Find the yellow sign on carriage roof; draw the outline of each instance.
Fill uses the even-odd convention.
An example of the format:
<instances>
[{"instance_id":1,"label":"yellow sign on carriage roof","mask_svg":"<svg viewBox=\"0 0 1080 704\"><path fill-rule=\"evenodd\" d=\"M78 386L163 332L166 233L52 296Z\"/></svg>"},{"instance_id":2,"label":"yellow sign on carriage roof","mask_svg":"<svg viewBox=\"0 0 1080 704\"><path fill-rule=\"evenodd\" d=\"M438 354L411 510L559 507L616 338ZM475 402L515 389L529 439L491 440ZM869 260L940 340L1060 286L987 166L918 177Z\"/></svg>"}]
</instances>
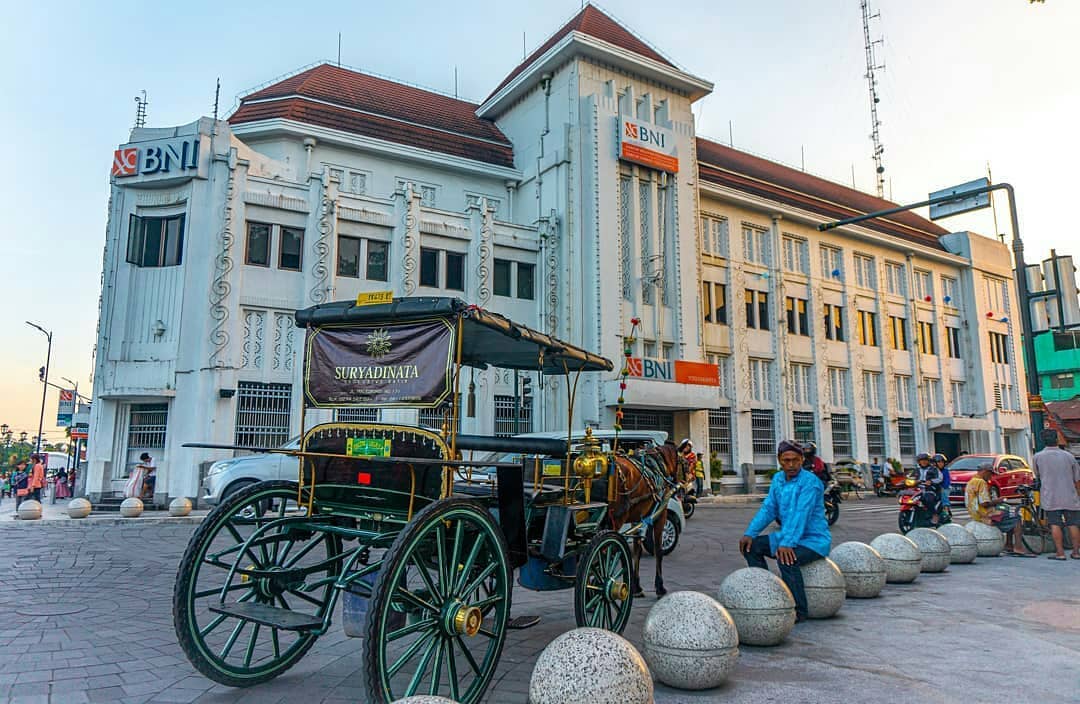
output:
<instances>
[{"instance_id":1,"label":"yellow sign on carriage roof","mask_svg":"<svg viewBox=\"0 0 1080 704\"><path fill-rule=\"evenodd\" d=\"M375 292L362 292L358 294L355 303L356 307L388 303L393 303L393 291L377 291Z\"/></svg>"}]
</instances>

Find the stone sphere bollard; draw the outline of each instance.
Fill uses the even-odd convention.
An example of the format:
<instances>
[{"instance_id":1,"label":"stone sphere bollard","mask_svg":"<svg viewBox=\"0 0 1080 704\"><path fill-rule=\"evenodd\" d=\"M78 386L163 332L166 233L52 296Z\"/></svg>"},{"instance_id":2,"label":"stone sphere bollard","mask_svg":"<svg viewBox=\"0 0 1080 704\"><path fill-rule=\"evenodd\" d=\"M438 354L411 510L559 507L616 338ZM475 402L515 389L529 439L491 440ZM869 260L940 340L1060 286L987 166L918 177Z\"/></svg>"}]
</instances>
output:
<instances>
[{"instance_id":1,"label":"stone sphere bollard","mask_svg":"<svg viewBox=\"0 0 1080 704\"><path fill-rule=\"evenodd\" d=\"M396 700L391 704L458 704L454 700L440 696L424 695L417 695Z\"/></svg>"},{"instance_id":2,"label":"stone sphere bollard","mask_svg":"<svg viewBox=\"0 0 1080 704\"><path fill-rule=\"evenodd\" d=\"M832 618L843 605L846 595L846 581L840 569L833 561L826 557L812 562L800 568L801 569L807 601L807 614L809 618L818 619Z\"/></svg>"},{"instance_id":3,"label":"stone sphere bollard","mask_svg":"<svg viewBox=\"0 0 1080 704\"><path fill-rule=\"evenodd\" d=\"M192 510L192 503L187 497L179 497L172 500L169 505L169 515L175 517L180 517L189 515Z\"/></svg>"},{"instance_id":4,"label":"stone sphere bollard","mask_svg":"<svg viewBox=\"0 0 1080 704\"><path fill-rule=\"evenodd\" d=\"M653 704L653 680L644 660L632 644L617 634L598 628L576 628L555 638L540 654L533 669L529 689L529 704L579 704L584 701L593 704Z\"/></svg>"},{"instance_id":5,"label":"stone sphere bollard","mask_svg":"<svg viewBox=\"0 0 1080 704\"><path fill-rule=\"evenodd\" d=\"M650 609L643 630L643 654L650 669L660 682L679 689L700 690L718 687L728 678L738 661L738 632L734 622L722 605L706 594L690 591L681 591L669 594L661 599Z\"/></svg>"},{"instance_id":6,"label":"stone sphere bollard","mask_svg":"<svg viewBox=\"0 0 1080 704\"><path fill-rule=\"evenodd\" d=\"M916 580L921 570L921 554L918 547L913 541L902 535L895 533L887 533L879 536L872 541L870 545L880 554L885 563L888 583L910 583Z\"/></svg>"},{"instance_id":7,"label":"stone sphere bollard","mask_svg":"<svg viewBox=\"0 0 1080 704\"><path fill-rule=\"evenodd\" d=\"M80 519L88 517L92 511L92 505L86 498L75 498L68 503L67 512L70 518L75 519Z\"/></svg>"},{"instance_id":8,"label":"stone sphere bollard","mask_svg":"<svg viewBox=\"0 0 1080 704\"><path fill-rule=\"evenodd\" d=\"M975 561L978 551L978 546L975 537L961 525L951 523L938 527L938 532L944 536L950 545L950 560L952 564L967 564Z\"/></svg>"},{"instance_id":9,"label":"stone sphere bollard","mask_svg":"<svg viewBox=\"0 0 1080 704\"><path fill-rule=\"evenodd\" d=\"M17 515L19 520L39 520L42 516L42 505L36 500L31 499L22 501L17 510Z\"/></svg>"},{"instance_id":10,"label":"stone sphere bollard","mask_svg":"<svg viewBox=\"0 0 1080 704\"><path fill-rule=\"evenodd\" d=\"M908 539L912 540L919 548L921 555L920 570L925 573L936 573L945 571L951 561L951 550L948 540L936 530L924 527L911 530L907 535Z\"/></svg>"},{"instance_id":11,"label":"stone sphere bollard","mask_svg":"<svg viewBox=\"0 0 1080 704\"><path fill-rule=\"evenodd\" d=\"M785 583L777 576L765 569L748 567L737 570L724 579L718 590L718 599L728 612L737 627L739 642L743 644L765 646L777 645L785 639L794 626L796 617L794 598Z\"/></svg>"},{"instance_id":12,"label":"stone sphere bollard","mask_svg":"<svg viewBox=\"0 0 1080 704\"><path fill-rule=\"evenodd\" d=\"M885 585L887 575L885 562L875 549L861 542L849 541L833 548L828 557L840 568L845 580L846 596L850 598L873 598L878 596Z\"/></svg>"},{"instance_id":13,"label":"stone sphere bollard","mask_svg":"<svg viewBox=\"0 0 1080 704\"><path fill-rule=\"evenodd\" d=\"M977 556L982 557L998 557L1003 550L1005 543L1005 536L997 527L972 520L963 526L975 538L977 546Z\"/></svg>"},{"instance_id":14,"label":"stone sphere bollard","mask_svg":"<svg viewBox=\"0 0 1080 704\"><path fill-rule=\"evenodd\" d=\"M119 512L122 517L129 518L138 517L142 513L144 508L143 503L139 498L131 497L126 499L121 503Z\"/></svg>"}]
</instances>

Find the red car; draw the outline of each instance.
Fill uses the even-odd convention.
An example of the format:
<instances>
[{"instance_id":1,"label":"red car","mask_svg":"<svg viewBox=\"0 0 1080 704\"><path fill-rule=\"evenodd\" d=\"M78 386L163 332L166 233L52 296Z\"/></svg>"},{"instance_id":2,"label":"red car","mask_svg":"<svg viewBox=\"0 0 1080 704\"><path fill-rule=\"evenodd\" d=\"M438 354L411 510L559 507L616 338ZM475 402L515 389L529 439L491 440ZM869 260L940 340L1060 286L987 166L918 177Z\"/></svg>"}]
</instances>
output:
<instances>
[{"instance_id":1,"label":"red car","mask_svg":"<svg viewBox=\"0 0 1080 704\"><path fill-rule=\"evenodd\" d=\"M993 466L993 474L989 480L991 497L1015 498L1019 496L1017 489L1018 485L1031 485L1034 481L1034 473L1023 458L1011 455L975 454L958 457L947 465L950 475L951 486L950 493L950 504L963 504L965 500L964 494L967 483L982 465L990 462Z\"/></svg>"}]
</instances>

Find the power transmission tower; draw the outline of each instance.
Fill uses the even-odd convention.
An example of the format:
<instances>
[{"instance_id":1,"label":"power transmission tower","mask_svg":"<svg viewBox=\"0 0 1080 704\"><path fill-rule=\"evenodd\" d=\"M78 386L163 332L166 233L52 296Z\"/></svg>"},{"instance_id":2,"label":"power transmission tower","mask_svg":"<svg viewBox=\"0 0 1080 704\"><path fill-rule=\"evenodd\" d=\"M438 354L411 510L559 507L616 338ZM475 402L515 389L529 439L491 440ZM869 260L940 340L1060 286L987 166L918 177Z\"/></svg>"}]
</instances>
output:
<instances>
[{"instance_id":1,"label":"power transmission tower","mask_svg":"<svg viewBox=\"0 0 1080 704\"><path fill-rule=\"evenodd\" d=\"M875 166L875 176L877 196L883 199L885 180L884 174L883 153L884 149L882 144L880 131L881 123L878 116L878 104L880 103L875 72L885 68L884 63L878 64L875 57L875 45L882 44L884 39L872 40L870 34L870 19L880 19L880 12L873 13L869 5L869 0L860 0L863 23L866 60L866 72L865 77L868 83L872 130L870 135L873 145L873 158Z\"/></svg>"}]
</instances>

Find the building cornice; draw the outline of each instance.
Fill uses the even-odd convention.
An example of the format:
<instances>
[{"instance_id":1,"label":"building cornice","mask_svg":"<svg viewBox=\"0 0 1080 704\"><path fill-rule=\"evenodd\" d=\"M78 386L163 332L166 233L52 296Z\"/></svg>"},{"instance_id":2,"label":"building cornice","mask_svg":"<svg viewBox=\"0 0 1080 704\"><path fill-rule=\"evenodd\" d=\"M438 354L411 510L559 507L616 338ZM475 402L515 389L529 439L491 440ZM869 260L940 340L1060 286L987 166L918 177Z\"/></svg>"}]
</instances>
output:
<instances>
[{"instance_id":1,"label":"building cornice","mask_svg":"<svg viewBox=\"0 0 1080 704\"><path fill-rule=\"evenodd\" d=\"M348 132L283 118L273 118L229 126L231 130L237 137L283 134L299 138L314 137L319 140L361 150L378 153L393 158L419 162L505 180L521 180L523 176L521 171L464 158L355 134Z\"/></svg>"},{"instance_id":2,"label":"building cornice","mask_svg":"<svg viewBox=\"0 0 1080 704\"><path fill-rule=\"evenodd\" d=\"M579 55L598 60L644 78L672 88L687 95L692 103L713 91L713 83L680 70L579 31L570 32L562 39L524 69L505 86L487 99L476 111L477 116L487 119L495 119L524 93L534 86L537 74L551 73L574 57Z\"/></svg>"}]
</instances>

